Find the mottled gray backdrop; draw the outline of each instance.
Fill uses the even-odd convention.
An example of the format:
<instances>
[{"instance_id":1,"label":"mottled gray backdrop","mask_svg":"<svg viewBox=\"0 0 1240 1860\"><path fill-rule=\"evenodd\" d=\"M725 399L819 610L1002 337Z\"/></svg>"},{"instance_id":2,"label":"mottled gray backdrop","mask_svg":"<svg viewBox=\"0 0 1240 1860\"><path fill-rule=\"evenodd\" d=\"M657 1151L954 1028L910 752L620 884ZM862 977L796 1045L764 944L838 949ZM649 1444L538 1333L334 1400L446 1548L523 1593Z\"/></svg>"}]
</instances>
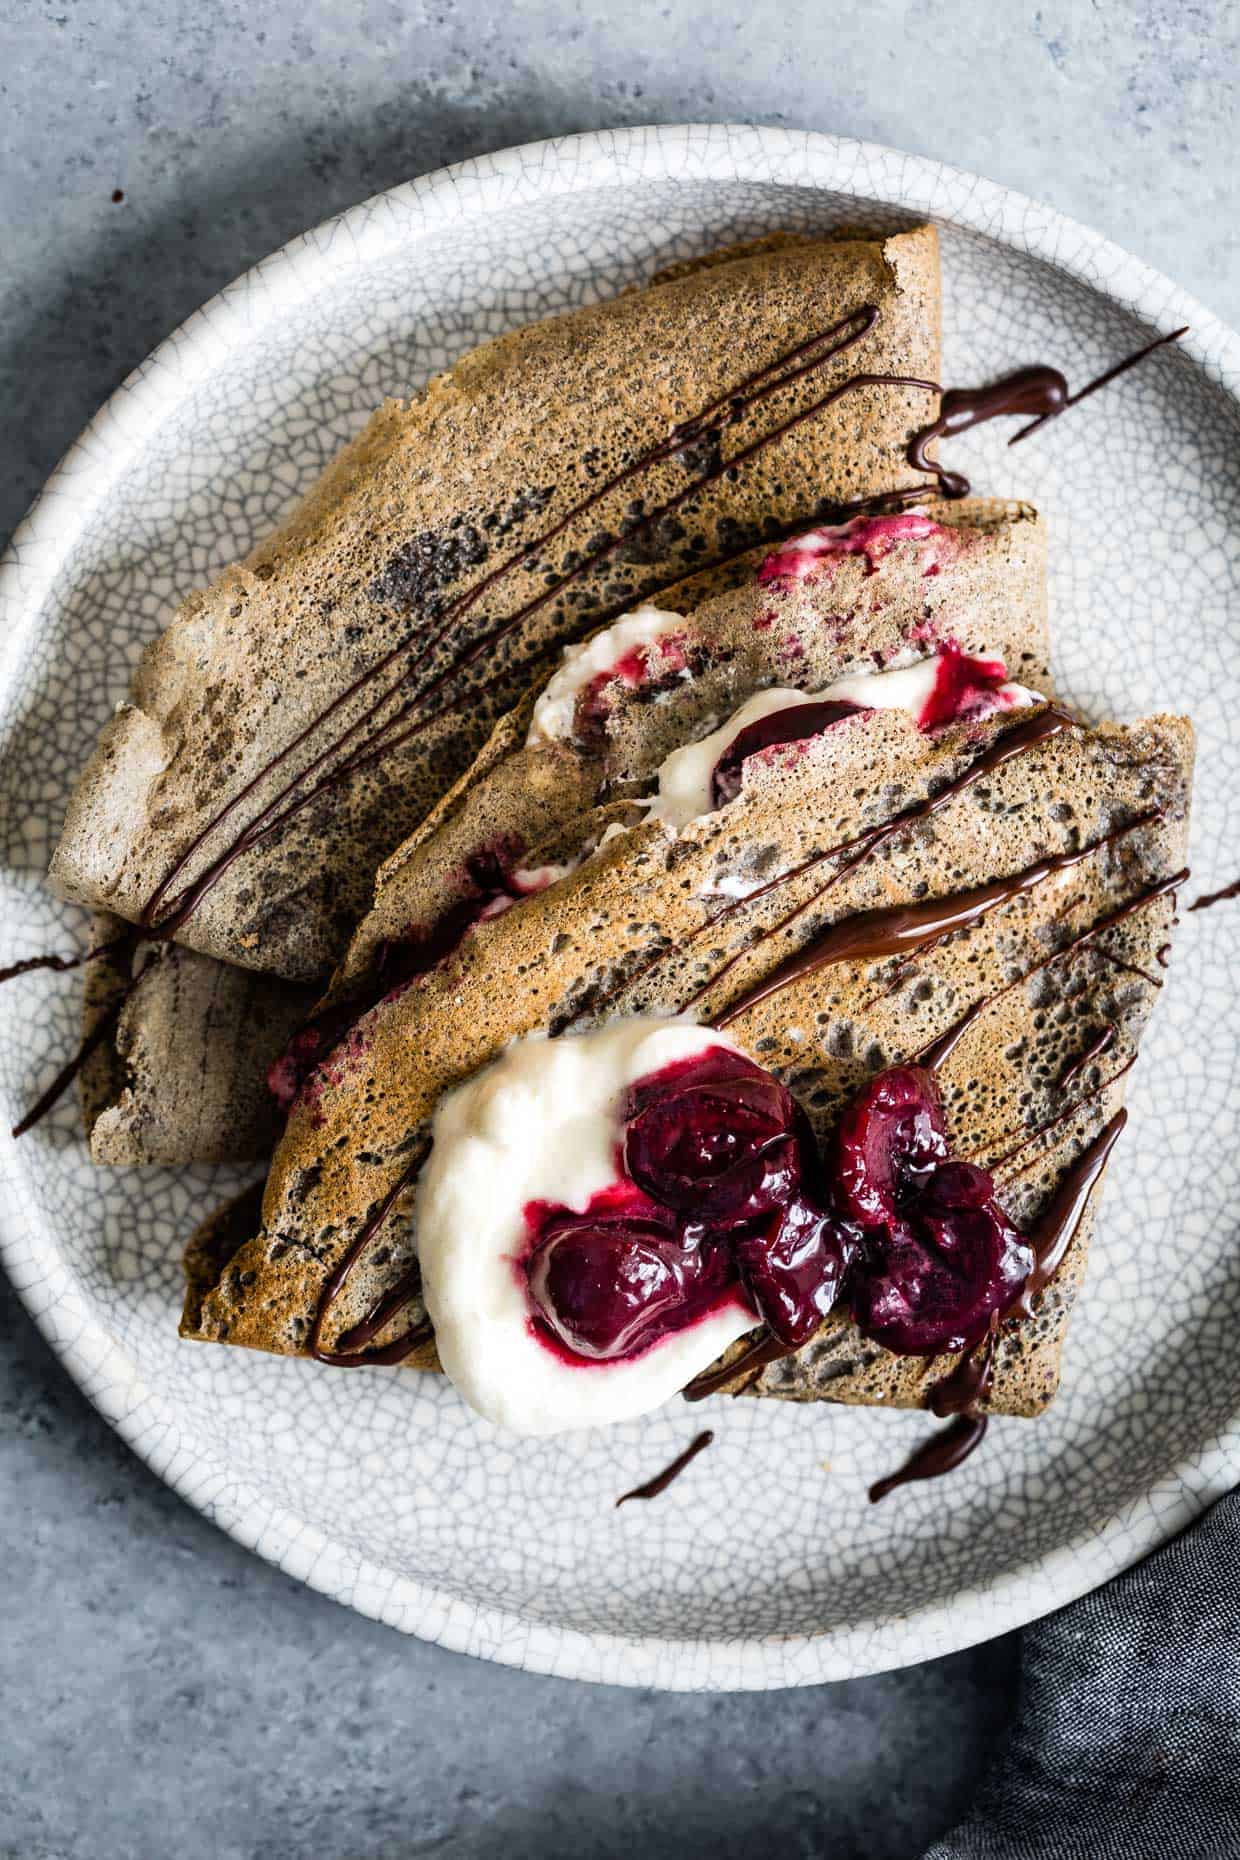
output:
<instances>
[{"instance_id":1,"label":"mottled gray backdrop","mask_svg":"<svg viewBox=\"0 0 1240 1860\"><path fill-rule=\"evenodd\" d=\"M370 193L447 162L528 139L606 125L693 120L751 120L858 135L979 170L1089 222L1175 277L1233 323L1240 317L1240 240L1232 199L1240 12L1226 0L1068 0L1038 8L1005 0L748 0L592 3L564 0L3 0L0 10L0 400L5 422L0 538L7 535L68 442L105 396L162 336L235 275L306 226ZM492 1860L825 1855L831 1860L912 1856L957 1813L1006 1718L1015 1682L1016 1645L1008 1641L897 1675L786 1694L689 1698L598 1689L491 1668L399 1637L301 1589L225 1540L130 1457L64 1376L9 1294L0 1288L0 1860L287 1860L313 1851L317 1860Z\"/></svg>"}]
</instances>

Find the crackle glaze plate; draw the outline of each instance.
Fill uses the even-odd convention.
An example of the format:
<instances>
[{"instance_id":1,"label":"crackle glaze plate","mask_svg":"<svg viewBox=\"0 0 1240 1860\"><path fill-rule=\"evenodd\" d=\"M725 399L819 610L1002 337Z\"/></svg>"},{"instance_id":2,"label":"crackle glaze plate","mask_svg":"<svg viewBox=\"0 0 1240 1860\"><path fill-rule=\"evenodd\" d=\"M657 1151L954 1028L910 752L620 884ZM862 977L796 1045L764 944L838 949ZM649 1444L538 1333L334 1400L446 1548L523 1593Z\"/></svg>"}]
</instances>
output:
<instances>
[{"instance_id":1,"label":"crackle glaze plate","mask_svg":"<svg viewBox=\"0 0 1240 1860\"><path fill-rule=\"evenodd\" d=\"M177 1341L181 1245L193 1222L241 1179L222 1169L104 1175L89 1165L73 1101L1 1156L4 1259L29 1309L90 1398L155 1470L215 1522L288 1572L392 1626L509 1664L587 1679L679 1688L777 1687L864 1673L946 1652L1018 1625L1108 1578L1183 1524L1235 1479L1240 1458L1240 999L1231 979L1240 948L1240 902L1186 917L1129 1095L1131 1122L1109 1177L1088 1282L1069 1334L1061 1399L1041 1422L996 1421L981 1452L948 1481L908 1488L872 1508L865 1487L900 1461L931 1424L924 1416L721 1400L614 1429L526 1445L475 1419L439 1380L383 1369L347 1373ZM1078 385L1158 332L1190 323L1188 337L1011 453L995 426L953 446L980 491L1031 498L1049 518L1056 686L1085 712L1131 718L1161 707L1189 711L1200 733L1191 897L1240 873L1240 341L1168 282L1092 233L985 181L871 146L782 130L700 126L594 135L510 150L398 188L309 233L241 279L170 338L101 411L49 482L0 576L3 960L76 944L85 923L40 885L77 768L139 654L182 597L259 539L385 395L410 391L484 336L617 290L663 263L772 228L938 221L943 237L946 381L972 385L1029 360L1057 362ZM36 974L0 991L0 1120L6 1128L47 1082L76 1039L77 983ZM659 1501L614 1510L614 1497L654 1473L706 1424L717 1439Z\"/></svg>"}]
</instances>

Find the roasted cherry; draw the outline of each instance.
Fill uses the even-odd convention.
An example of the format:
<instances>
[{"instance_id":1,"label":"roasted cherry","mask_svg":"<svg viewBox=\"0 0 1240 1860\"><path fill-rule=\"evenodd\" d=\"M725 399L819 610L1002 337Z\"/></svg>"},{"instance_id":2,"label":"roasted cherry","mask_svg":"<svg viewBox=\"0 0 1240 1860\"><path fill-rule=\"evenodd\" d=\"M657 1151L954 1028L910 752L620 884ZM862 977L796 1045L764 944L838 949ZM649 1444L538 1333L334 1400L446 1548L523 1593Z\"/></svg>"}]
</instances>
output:
<instances>
[{"instance_id":1,"label":"roasted cherry","mask_svg":"<svg viewBox=\"0 0 1240 1860\"><path fill-rule=\"evenodd\" d=\"M633 1090L628 1104L624 1142L624 1163L627 1173L652 1199L699 1223L720 1227L747 1222L784 1204L795 1191L800 1177L799 1147L792 1133L795 1107L790 1095L772 1076L739 1055L718 1047L691 1061L669 1068Z\"/></svg>"},{"instance_id":2,"label":"roasted cherry","mask_svg":"<svg viewBox=\"0 0 1240 1860\"><path fill-rule=\"evenodd\" d=\"M869 1237L851 1289L854 1312L861 1331L887 1348L902 1354L956 1352L974 1345L984 1336L993 1315L1000 1315L1010 1307L1033 1266L1032 1250L998 1205L988 1173L966 1162L949 1162L933 1173L903 1220Z\"/></svg>"},{"instance_id":3,"label":"roasted cherry","mask_svg":"<svg viewBox=\"0 0 1240 1860\"><path fill-rule=\"evenodd\" d=\"M948 1152L941 1106L932 1075L920 1068L902 1065L882 1072L845 1112L839 1128L836 1158L837 1190L841 1208L866 1227L890 1224L932 1171L947 1160Z\"/></svg>"},{"instance_id":4,"label":"roasted cherry","mask_svg":"<svg viewBox=\"0 0 1240 1860\"><path fill-rule=\"evenodd\" d=\"M857 713L860 707L848 702L827 700L790 706L762 717L743 728L727 746L711 773L712 807L719 808L732 801L741 791L744 761L751 756L767 749L812 738L847 716Z\"/></svg>"},{"instance_id":5,"label":"roasted cherry","mask_svg":"<svg viewBox=\"0 0 1240 1860\"><path fill-rule=\"evenodd\" d=\"M733 1244L743 1286L773 1335L790 1349L800 1347L817 1331L837 1300L841 1284L859 1243L858 1229L799 1194L756 1230L743 1232Z\"/></svg>"},{"instance_id":6,"label":"roasted cherry","mask_svg":"<svg viewBox=\"0 0 1240 1860\"><path fill-rule=\"evenodd\" d=\"M530 1294L543 1320L572 1354L592 1360L612 1360L637 1354L669 1332L680 1328L704 1313L718 1300L735 1275L724 1247L685 1245L670 1229L629 1218L566 1214L546 1225L527 1266Z\"/></svg>"}]
</instances>

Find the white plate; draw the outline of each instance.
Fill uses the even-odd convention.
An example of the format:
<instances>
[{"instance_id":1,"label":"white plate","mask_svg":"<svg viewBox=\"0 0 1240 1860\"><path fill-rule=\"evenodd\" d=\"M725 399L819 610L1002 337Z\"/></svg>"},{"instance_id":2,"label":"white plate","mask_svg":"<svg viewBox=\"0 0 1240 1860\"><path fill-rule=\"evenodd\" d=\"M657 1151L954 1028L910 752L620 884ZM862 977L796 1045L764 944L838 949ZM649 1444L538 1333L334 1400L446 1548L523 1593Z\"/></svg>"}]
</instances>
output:
<instances>
[{"instance_id":1,"label":"white plate","mask_svg":"<svg viewBox=\"0 0 1240 1860\"><path fill-rule=\"evenodd\" d=\"M938 1654L1010 1628L1094 1586L1182 1524L1234 1478L1240 1434L1240 1257L1235 904L1187 918L1130 1094L1133 1118L1112 1172L1087 1289L1069 1335L1063 1397L1040 1423L1002 1422L961 1473L868 1507L864 1488L927 1431L924 1417L726 1401L567 1441L520 1445L471 1418L446 1385L394 1371L338 1372L177 1342L181 1240L235 1178L221 1171L104 1175L89 1168L72 1102L2 1157L4 1257L27 1305L83 1389L154 1469L234 1536L319 1589L402 1629L511 1664L584 1678L683 1688L771 1687L852 1675ZM1170 705L1192 713L1201 735L1193 852L1201 889L1240 873L1237 566L1240 561L1240 342L1169 283L1086 230L987 182L870 146L769 129L693 127L594 135L528 147L453 168L365 203L273 256L180 329L117 393L67 456L28 521L0 578L6 867L0 878L3 959L73 944L82 922L39 888L69 785L140 650L186 594L262 534L386 393L411 389L485 334L611 292L665 261L771 227L936 219L943 230L947 381L974 384L1023 361L1057 361L1078 384L1158 330L1192 324L1185 341L1010 454L994 427L957 446L981 490L1032 497L1050 517L1056 682L1078 704L1123 717ZM38 975L0 991L0 1095L6 1128L72 1047L77 983ZM613 1510L614 1496L656 1470L705 1423L717 1442L659 1502Z\"/></svg>"}]
</instances>

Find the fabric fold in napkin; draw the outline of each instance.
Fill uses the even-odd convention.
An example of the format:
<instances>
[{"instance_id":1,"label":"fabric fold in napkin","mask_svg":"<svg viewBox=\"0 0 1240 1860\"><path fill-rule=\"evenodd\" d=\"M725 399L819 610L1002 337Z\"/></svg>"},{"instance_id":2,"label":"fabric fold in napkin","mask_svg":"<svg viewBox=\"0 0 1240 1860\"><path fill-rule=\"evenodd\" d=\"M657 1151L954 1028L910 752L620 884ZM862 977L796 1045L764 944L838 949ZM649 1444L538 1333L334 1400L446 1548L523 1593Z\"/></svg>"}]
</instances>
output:
<instances>
[{"instance_id":1,"label":"fabric fold in napkin","mask_svg":"<svg viewBox=\"0 0 1240 1860\"><path fill-rule=\"evenodd\" d=\"M1026 1629L1022 1635L1020 1693L1016 1719L968 1817L927 1852L923 1860L1233 1860L1240 1851L1240 1501L1239 1488L1223 1498L1191 1529L1103 1588Z\"/></svg>"}]
</instances>

